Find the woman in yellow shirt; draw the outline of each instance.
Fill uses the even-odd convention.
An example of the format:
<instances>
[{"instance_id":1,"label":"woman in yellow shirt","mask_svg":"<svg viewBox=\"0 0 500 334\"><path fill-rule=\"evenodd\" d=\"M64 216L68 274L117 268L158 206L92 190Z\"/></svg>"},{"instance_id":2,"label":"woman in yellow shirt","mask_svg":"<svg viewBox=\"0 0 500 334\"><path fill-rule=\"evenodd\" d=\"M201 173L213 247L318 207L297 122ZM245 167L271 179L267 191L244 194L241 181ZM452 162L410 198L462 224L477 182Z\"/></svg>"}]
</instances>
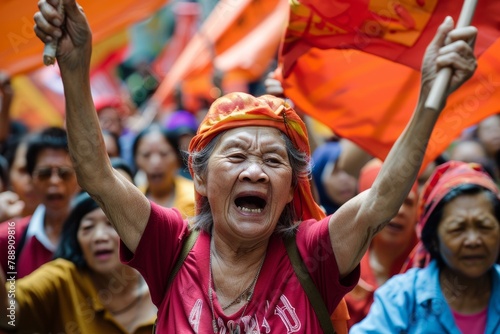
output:
<instances>
[{"instance_id":1,"label":"woman in yellow shirt","mask_svg":"<svg viewBox=\"0 0 500 334\"><path fill-rule=\"evenodd\" d=\"M137 170L142 172L146 179L137 183L138 187L146 196L151 201L163 207L174 207L178 209L184 218L190 217L194 215L194 204L195 198L193 181L179 175L179 171L182 165L182 155L178 144L178 140L173 133L168 131L158 124L154 123L139 133L134 141L132 149L134 160Z\"/></svg>"},{"instance_id":2,"label":"woman in yellow shirt","mask_svg":"<svg viewBox=\"0 0 500 334\"><path fill-rule=\"evenodd\" d=\"M156 308L152 303L147 285L140 274L135 270L121 263L119 259L119 237L98 205L87 193L82 193L78 198L63 228L61 242L55 254L57 259L46 264L24 278L18 280L8 272L6 277L2 277L7 289L0 292L1 301L5 303L2 307L1 316L2 327L24 333L134 333L138 334L151 333L156 316Z\"/></svg>"}]
</instances>

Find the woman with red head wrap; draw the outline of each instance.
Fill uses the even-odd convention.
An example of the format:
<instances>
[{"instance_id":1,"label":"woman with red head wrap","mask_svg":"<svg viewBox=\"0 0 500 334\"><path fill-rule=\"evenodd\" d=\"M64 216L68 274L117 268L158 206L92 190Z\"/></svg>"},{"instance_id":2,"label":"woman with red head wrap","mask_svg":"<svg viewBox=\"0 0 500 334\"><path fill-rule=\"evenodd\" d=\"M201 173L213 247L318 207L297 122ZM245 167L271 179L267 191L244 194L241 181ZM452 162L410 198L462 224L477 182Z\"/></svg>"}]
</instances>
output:
<instances>
[{"instance_id":1,"label":"woman with red head wrap","mask_svg":"<svg viewBox=\"0 0 500 334\"><path fill-rule=\"evenodd\" d=\"M423 103L440 67L451 67L453 71L449 93L473 75L476 63L471 46L465 42L475 37L476 29L472 27L453 29L452 19L446 20L439 29L424 58L421 102L407 128L390 153L371 189L348 202L333 215L326 217L314 201L309 186L309 148L305 126L293 109L281 99L269 96L255 97L241 93L229 94L218 99L211 107L190 145L190 167L196 191L196 216L189 225L175 209L161 208L147 200L141 192L112 170L106 157L88 85L88 68L91 50L91 33L84 15L73 0L64 0L65 19L53 9L53 0L39 2L40 11L35 16L37 37L46 42L60 34L58 60L65 88L70 149L74 159L80 183L100 203L122 239L122 260L140 270L149 285L153 301L158 307L158 331L162 333L260 333L319 333L331 329L331 325L323 327L308 296L292 266L285 245L294 244L324 304L326 315L331 314L345 295L357 282L359 275L359 262L374 235L395 215L414 182L422 161L424 149L439 113L426 109ZM198 231L199 235L179 268L175 268L185 240ZM178 270L173 280L168 279L174 270Z\"/></svg>"},{"instance_id":2,"label":"woman with red head wrap","mask_svg":"<svg viewBox=\"0 0 500 334\"><path fill-rule=\"evenodd\" d=\"M375 292L375 300L366 318L352 328L350 333L498 333L500 326L500 267L497 263L500 255L500 196L498 188L492 179L479 164L451 161L437 167L423 188L420 204L421 208L418 227L426 255L421 258L431 260L425 268L413 268L404 274L393 277Z\"/></svg>"}]
</instances>

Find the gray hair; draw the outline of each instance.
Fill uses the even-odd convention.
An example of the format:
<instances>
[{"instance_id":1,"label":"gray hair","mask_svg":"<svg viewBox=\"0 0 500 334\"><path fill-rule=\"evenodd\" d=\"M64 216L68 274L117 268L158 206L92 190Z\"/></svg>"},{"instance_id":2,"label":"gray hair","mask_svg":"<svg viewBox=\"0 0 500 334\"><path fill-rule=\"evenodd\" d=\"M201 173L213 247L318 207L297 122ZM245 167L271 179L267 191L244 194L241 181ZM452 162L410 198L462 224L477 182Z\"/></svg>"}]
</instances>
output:
<instances>
[{"instance_id":1,"label":"gray hair","mask_svg":"<svg viewBox=\"0 0 500 334\"><path fill-rule=\"evenodd\" d=\"M295 189L299 183L299 180L304 179L310 180L311 171L310 156L305 152L299 151L294 145L292 141L283 133L281 133L282 138L284 139L289 161L292 171L292 187ZM193 174L205 177L207 172L208 164L209 159L225 131L216 136L199 152L190 152ZM213 224L213 218L210 205L206 197L202 197L197 204L198 206L197 215L193 217L191 222L194 229L204 230L210 234ZM275 232L284 235L293 234L299 222L299 217L297 217L292 201L286 205L280 216Z\"/></svg>"}]
</instances>

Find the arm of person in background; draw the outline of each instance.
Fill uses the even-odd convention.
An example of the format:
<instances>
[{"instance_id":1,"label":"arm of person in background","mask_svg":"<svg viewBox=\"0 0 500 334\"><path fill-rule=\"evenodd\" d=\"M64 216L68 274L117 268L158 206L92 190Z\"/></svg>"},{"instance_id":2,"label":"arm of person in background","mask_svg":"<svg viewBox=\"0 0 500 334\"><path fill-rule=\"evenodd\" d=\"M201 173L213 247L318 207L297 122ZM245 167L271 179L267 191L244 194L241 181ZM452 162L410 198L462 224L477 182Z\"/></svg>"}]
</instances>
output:
<instances>
[{"instance_id":1,"label":"arm of person in background","mask_svg":"<svg viewBox=\"0 0 500 334\"><path fill-rule=\"evenodd\" d=\"M66 102L66 123L68 135L69 148L80 186L88 192L99 204L116 229L121 239L131 252L135 252L143 232L147 224L150 212L150 203L140 190L119 173L113 170L106 152L101 130L90 90L90 78L89 73L92 48L92 38L90 28L86 18L80 6L73 0L63 0L64 10L63 16L56 11L57 0L43 0L38 3L40 11L35 14L35 32L39 39L45 43L49 42L55 38L60 38L56 56L63 83Z\"/></svg>"},{"instance_id":2,"label":"arm of person in background","mask_svg":"<svg viewBox=\"0 0 500 334\"><path fill-rule=\"evenodd\" d=\"M409 123L392 148L371 188L358 195L341 207L330 219L329 226L331 241L338 265L341 277L345 276L355 269L368 247L374 235L381 230L398 211L414 183L421 165L430 135L444 105L440 107L439 112L425 108L425 102L439 69L445 67L452 67L453 73L449 88L448 95L472 76L477 65L472 48L467 42L474 40L477 33L476 27L469 27L453 29L454 25L452 18L447 18L438 29L434 38L427 48L423 61L421 87L419 99L414 113Z\"/></svg>"},{"instance_id":3,"label":"arm of person in background","mask_svg":"<svg viewBox=\"0 0 500 334\"><path fill-rule=\"evenodd\" d=\"M4 222L12 218L21 216L25 206L25 202L20 199L19 195L14 192L10 191L5 191L0 194L0 222Z\"/></svg>"},{"instance_id":4,"label":"arm of person in background","mask_svg":"<svg viewBox=\"0 0 500 334\"><path fill-rule=\"evenodd\" d=\"M10 77L5 73L0 71L0 97L1 101L0 110L0 146L5 143L9 135L10 129L10 110L13 97L13 90L11 84Z\"/></svg>"}]
</instances>

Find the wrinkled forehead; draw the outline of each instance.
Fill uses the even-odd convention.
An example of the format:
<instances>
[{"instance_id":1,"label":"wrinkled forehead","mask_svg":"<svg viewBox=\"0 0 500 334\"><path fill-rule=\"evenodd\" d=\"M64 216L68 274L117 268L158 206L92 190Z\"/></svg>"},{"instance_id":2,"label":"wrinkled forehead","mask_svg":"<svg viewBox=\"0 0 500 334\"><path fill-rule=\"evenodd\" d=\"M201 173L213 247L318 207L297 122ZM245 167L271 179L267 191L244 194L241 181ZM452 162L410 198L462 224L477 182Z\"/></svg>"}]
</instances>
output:
<instances>
[{"instance_id":1,"label":"wrinkled forehead","mask_svg":"<svg viewBox=\"0 0 500 334\"><path fill-rule=\"evenodd\" d=\"M489 213L493 214L495 217L495 201L496 203L495 194L492 194L490 190L478 186L477 191L471 192L463 192L458 194L449 200L443 203L443 216L441 222L446 219L443 218L458 216L462 216L472 214L480 219ZM496 217L497 222L500 217Z\"/></svg>"},{"instance_id":2,"label":"wrinkled forehead","mask_svg":"<svg viewBox=\"0 0 500 334\"><path fill-rule=\"evenodd\" d=\"M272 127L264 126L246 126L228 130L222 133L218 140L216 147L224 146L227 147L239 147L243 149L258 146L270 149L278 150L282 148L286 150L285 134L280 130Z\"/></svg>"}]
</instances>

